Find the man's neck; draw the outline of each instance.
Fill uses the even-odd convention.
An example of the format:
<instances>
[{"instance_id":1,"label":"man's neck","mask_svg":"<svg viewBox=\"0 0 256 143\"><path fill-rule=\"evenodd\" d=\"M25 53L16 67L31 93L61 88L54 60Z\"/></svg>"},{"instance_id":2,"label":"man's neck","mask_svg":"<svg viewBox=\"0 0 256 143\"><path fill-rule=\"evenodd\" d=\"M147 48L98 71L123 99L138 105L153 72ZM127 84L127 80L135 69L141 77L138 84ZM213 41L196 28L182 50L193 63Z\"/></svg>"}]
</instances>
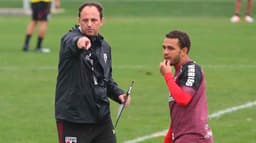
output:
<instances>
[{"instance_id":1,"label":"man's neck","mask_svg":"<svg viewBox=\"0 0 256 143\"><path fill-rule=\"evenodd\" d=\"M183 65L189 61L192 61L192 59L191 59L187 56L182 59L181 60L178 64L174 65L175 71L176 73L179 72Z\"/></svg>"}]
</instances>

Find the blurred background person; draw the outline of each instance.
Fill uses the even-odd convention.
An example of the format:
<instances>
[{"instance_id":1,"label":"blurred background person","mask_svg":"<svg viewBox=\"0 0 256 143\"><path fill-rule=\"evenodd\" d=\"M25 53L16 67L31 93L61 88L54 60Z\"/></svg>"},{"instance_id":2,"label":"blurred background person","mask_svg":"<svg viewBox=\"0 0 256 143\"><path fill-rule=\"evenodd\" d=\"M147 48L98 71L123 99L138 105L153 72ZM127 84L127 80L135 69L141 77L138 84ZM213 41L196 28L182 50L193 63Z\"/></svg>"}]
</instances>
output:
<instances>
[{"instance_id":1,"label":"blurred background person","mask_svg":"<svg viewBox=\"0 0 256 143\"><path fill-rule=\"evenodd\" d=\"M231 18L231 20L230 18L231 22L235 23L240 22L240 16L241 18L240 12L241 10L242 0L236 0L235 3L235 9L234 14ZM253 0L247 0L246 12L245 15L244 20L249 23L252 23L254 20L251 16L253 5Z\"/></svg>"},{"instance_id":2,"label":"blurred background person","mask_svg":"<svg viewBox=\"0 0 256 143\"><path fill-rule=\"evenodd\" d=\"M27 26L25 39L24 44L22 50L25 52L29 51L29 47L30 40L37 25L39 24L38 38L37 40L36 49L35 47L36 52L44 53L48 53L50 50L46 48L42 48L42 43L45 36L46 31L48 24L48 17L50 13L51 5L51 0L31 0L32 19L28 24ZM60 0L54 0L55 4L55 7L58 8L60 7Z\"/></svg>"}]
</instances>

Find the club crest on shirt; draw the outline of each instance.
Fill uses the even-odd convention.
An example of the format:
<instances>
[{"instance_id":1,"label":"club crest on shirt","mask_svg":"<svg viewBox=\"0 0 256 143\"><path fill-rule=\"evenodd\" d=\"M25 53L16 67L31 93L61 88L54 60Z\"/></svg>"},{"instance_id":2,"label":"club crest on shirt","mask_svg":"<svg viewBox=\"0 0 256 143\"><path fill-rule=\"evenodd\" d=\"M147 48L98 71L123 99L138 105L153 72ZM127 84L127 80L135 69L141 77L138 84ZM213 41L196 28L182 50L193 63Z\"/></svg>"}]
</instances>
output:
<instances>
[{"instance_id":1,"label":"club crest on shirt","mask_svg":"<svg viewBox=\"0 0 256 143\"><path fill-rule=\"evenodd\" d=\"M103 54L104 62L106 63L107 62L107 58L108 58L106 53Z\"/></svg>"},{"instance_id":2,"label":"club crest on shirt","mask_svg":"<svg viewBox=\"0 0 256 143\"><path fill-rule=\"evenodd\" d=\"M77 137L65 137L65 143L77 143Z\"/></svg>"}]
</instances>

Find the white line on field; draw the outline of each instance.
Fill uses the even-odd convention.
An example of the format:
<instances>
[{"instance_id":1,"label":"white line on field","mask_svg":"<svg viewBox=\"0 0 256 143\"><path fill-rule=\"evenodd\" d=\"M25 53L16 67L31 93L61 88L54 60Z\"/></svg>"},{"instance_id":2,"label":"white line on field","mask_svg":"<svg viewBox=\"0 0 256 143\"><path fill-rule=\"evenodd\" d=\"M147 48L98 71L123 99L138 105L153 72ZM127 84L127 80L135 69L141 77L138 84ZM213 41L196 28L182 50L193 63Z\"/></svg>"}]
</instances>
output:
<instances>
[{"instance_id":1,"label":"white line on field","mask_svg":"<svg viewBox=\"0 0 256 143\"><path fill-rule=\"evenodd\" d=\"M249 108L255 106L256 106L256 101L252 101L254 102L249 102L241 105L232 107L210 114L208 117L210 119L221 117L223 115L237 111L242 109ZM126 143L137 143L150 139L158 137L163 136L167 133L168 130L167 129L165 130L153 133L152 134L140 137L127 141L123 142Z\"/></svg>"},{"instance_id":2,"label":"white line on field","mask_svg":"<svg viewBox=\"0 0 256 143\"><path fill-rule=\"evenodd\" d=\"M0 66L0 70L9 71L26 70L57 70L57 66L38 66L34 65L36 66ZM256 68L256 65L244 65L240 64L234 65L228 65L222 64L224 65L202 65L203 68L218 69L252 69ZM143 69L147 70L150 69L154 69L158 68L158 66L142 65L121 65L117 66L113 66L113 69Z\"/></svg>"}]
</instances>

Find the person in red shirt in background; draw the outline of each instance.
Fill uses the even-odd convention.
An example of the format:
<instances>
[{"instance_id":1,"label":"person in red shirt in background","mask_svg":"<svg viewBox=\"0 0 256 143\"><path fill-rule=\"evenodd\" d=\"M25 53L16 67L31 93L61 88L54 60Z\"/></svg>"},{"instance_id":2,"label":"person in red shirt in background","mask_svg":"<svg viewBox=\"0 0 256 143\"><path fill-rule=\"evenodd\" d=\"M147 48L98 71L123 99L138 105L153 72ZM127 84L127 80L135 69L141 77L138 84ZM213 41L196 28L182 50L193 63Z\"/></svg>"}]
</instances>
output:
<instances>
[{"instance_id":1,"label":"person in red shirt in background","mask_svg":"<svg viewBox=\"0 0 256 143\"><path fill-rule=\"evenodd\" d=\"M164 143L213 143L212 132L208 125L208 111L206 95L205 78L204 73L200 66L193 61L188 55L190 48L190 39L187 33L175 30L168 33L164 39L162 43L164 60L160 64L160 72L164 78L170 94L169 99L169 104L171 120L171 124L168 132L164 140ZM174 66L175 72L173 75L171 66Z\"/></svg>"},{"instance_id":2,"label":"person in red shirt in background","mask_svg":"<svg viewBox=\"0 0 256 143\"><path fill-rule=\"evenodd\" d=\"M51 0L30 0L31 5L32 17L31 21L28 24L26 29L26 33L24 43L22 49L24 52L28 52L30 48L29 44L33 34L37 26L39 26L38 33L37 43L35 49L36 52L41 53L49 53L50 51L50 49L42 47L42 43L45 37L46 32L48 25L48 21L50 12L51 4ZM55 4L55 8L57 8L57 10L60 6L60 0L54 0Z\"/></svg>"}]
</instances>

